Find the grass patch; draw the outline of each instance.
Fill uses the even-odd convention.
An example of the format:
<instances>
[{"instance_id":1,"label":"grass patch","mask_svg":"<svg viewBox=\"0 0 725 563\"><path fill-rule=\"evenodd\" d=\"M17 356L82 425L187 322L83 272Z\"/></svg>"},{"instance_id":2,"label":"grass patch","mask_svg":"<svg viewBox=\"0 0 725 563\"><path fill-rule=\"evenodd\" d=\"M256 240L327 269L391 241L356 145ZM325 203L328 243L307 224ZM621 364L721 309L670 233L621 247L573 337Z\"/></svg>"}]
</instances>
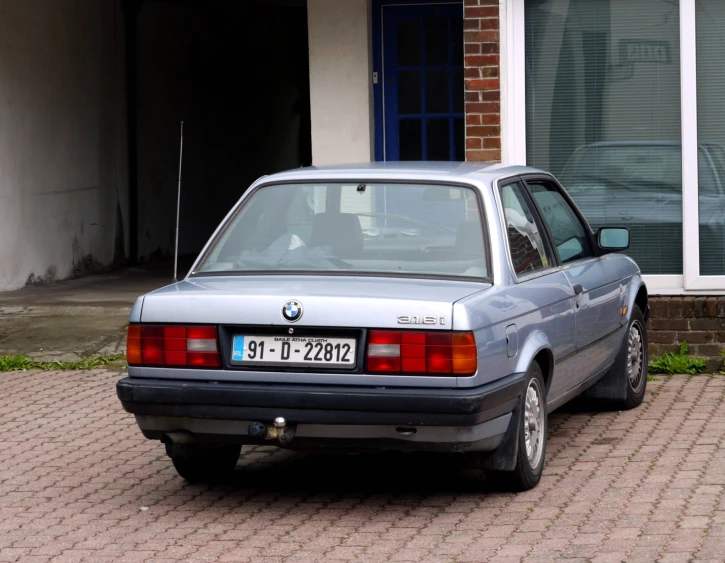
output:
<instances>
[{"instance_id":1,"label":"grass patch","mask_svg":"<svg viewBox=\"0 0 725 563\"><path fill-rule=\"evenodd\" d=\"M689 348L687 342L683 341L679 353L668 352L656 358L649 362L649 372L655 374L664 374L668 375L679 374L693 374L706 372L707 368L705 360L695 357L689 357L688 352Z\"/></svg>"},{"instance_id":2,"label":"grass patch","mask_svg":"<svg viewBox=\"0 0 725 563\"><path fill-rule=\"evenodd\" d=\"M121 355L113 355L99 356L76 361L53 361L45 362L37 361L22 355L0 355L0 372L19 371L35 370L52 371L86 370L106 367L111 368L120 368L125 367L125 356Z\"/></svg>"},{"instance_id":3,"label":"grass patch","mask_svg":"<svg viewBox=\"0 0 725 563\"><path fill-rule=\"evenodd\" d=\"M13 355L0 355L0 372L14 371L31 369L31 360L25 356Z\"/></svg>"}]
</instances>

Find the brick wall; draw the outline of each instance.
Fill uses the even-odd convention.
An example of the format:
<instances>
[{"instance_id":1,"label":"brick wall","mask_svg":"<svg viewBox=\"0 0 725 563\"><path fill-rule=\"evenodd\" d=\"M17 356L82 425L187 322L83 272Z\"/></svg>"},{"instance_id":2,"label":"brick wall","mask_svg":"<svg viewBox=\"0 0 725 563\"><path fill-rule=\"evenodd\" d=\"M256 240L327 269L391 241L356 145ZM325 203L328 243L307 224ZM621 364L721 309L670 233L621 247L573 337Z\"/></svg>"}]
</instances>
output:
<instances>
[{"instance_id":1,"label":"brick wall","mask_svg":"<svg viewBox=\"0 0 725 563\"><path fill-rule=\"evenodd\" d=\"M499 6L499 0L464 0L465 78L466 148L466 161L501 161L500 112Z\"/></svg>"},{"instance_id":2,"label":"brick wall","mask_svg":"<svg viewBox=\"0 0 725 563\"><path fill-rule=\"evenodd\" d=\"M690 355L707 359L708 367L711 371L719 371L723 362L719 352L725 348L725 297L689 297L678 296L674 297L650 297L651 313L649 327L649 347L650 357L670 351L678 351L683 340L688 342Z\"/></svg>"}]
</instances>

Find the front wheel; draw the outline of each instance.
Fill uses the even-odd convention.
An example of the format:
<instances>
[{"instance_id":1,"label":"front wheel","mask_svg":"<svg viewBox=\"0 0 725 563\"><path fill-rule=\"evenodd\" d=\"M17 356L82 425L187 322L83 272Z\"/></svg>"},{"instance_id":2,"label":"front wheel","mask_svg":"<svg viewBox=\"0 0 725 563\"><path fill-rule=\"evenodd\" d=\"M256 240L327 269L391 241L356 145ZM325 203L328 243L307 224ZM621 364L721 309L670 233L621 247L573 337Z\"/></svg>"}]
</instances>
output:
<instances>
[{"instance_id":1,"label":"front wheel","mask_svg":"<svg viewBox=\"0 0 725 563\"><path fill-rule=\"evenodd\" d=\"M628 326L614 363L605 376L583 394L583 399L586 405L591 408L606 410L627 410L639 406L643 401L646 390L648 362L648 346L646 325L643 313L638 307L634 305Z\"/></svg>"},{"instance_id":2,"label":"front wheel","mask_svg":"<svg viewBox=\"0 0 725 563\"><path fill-rule=\"evenodd\" d=\"M639 308L635 307L633 312L628 331L626 344L627 352L626 370L627 380L626 396L620 406L624 409L630 409L640 405L643 400L646 388L648 365L648 352L647 335L643 316Z\"/></svg>"},{"instance_id":3,"label":"front wheel","mask_svg":"<svg viewBox=\"0 0 725 563\"><path fill-rule=\"evenodd\" d=\"M541 479L545 459L547 436L547 419L544 381L542 371L538 363L533 362L528 371L525 391L522 397L522 406L518 409L519 423L517 462L512 472L498 472L498 480L507 490L522 491L531 489L537 485Z\"/></svg>"}]
</instances>

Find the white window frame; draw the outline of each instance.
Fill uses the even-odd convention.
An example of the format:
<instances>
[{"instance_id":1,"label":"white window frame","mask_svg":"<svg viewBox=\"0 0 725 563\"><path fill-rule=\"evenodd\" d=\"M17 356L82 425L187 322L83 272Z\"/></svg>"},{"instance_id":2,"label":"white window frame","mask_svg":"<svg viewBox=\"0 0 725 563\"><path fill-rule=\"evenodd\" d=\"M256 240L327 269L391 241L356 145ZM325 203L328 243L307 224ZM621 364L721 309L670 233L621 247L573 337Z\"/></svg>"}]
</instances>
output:
<instances>
[{"instance_id":1,"label":"white window frame","mask_svg":"<svg viewBox=\"0 0 725 563\"><path fill-rule=\"evenodd\" d=\"M663 295L725 295L725 276L700 276L698 158L696 48L696 0L680 0L680 75L681 99L682 187L683 240L683 275L643 275L650 294ZM509 164L526 165L525 49L525 27L524 0L500 0L501 116L502 162Z\"/></svg>"}]
</instances>

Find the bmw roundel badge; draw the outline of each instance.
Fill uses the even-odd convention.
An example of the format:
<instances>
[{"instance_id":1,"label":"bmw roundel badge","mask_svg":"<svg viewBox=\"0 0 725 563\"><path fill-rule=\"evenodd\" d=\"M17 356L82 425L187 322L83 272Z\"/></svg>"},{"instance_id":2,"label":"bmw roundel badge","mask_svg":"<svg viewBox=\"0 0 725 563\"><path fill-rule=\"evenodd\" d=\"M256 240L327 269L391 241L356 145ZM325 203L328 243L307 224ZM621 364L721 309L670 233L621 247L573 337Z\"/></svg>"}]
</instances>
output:
<instances>
[{"instance_id":1,"label":"bmw roundel badge","mask_svg":"<svg viewBox=\"0 0 725 563\"><path fill-rule=\"evenodd\" d=\"M303 314L303 306L299 301L295 300L290 300L283 305L282 311L282 315L285 320L289 322L294 322L299 321Z\"/></svg>"}]
</instances>

